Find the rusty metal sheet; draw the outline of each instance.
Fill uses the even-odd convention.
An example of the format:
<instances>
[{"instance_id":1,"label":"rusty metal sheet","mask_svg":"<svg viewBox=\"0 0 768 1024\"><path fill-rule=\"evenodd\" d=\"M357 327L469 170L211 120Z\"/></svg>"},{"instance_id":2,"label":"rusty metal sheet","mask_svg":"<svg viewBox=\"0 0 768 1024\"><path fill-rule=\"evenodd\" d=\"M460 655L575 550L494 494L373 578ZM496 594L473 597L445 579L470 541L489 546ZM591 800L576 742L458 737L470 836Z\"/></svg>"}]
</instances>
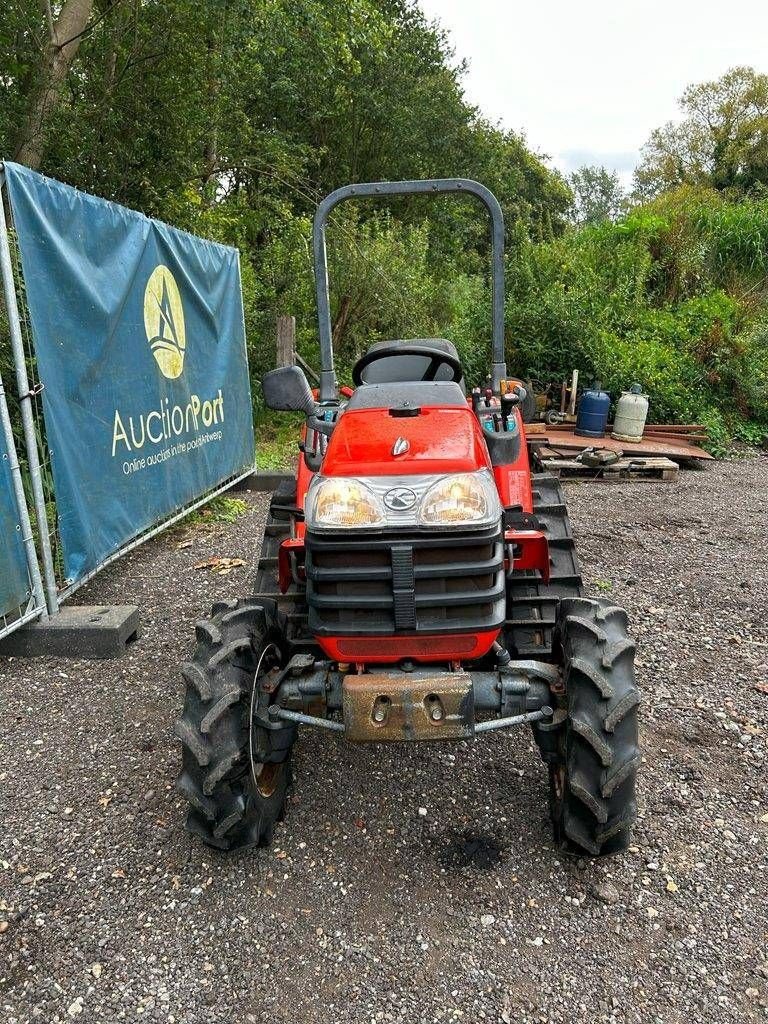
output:
<instances>
[{"instance_id":1,"label":"rusty metal sheet","mask_svg":"<svg viewBox=\"0 0 768 1024\"><path fill-rule=\"evenodd\" d=\"M452 740L469 738L474 735L474 706L471 676L463 671L434 674L394 672L347 675L343 683L343 711L346 737L353 742L381 742L427 740Z\"/></svg>"},{"instance_id":2,"label":"rusty metal sheet","mask_svg":"<svg viewBox=\"0 0 768 1024\"><path fill-rule=\"evenodd\" d=\"M678 441L669 437L645 436L640 442L625 442L614 440L608 435L602 438L590 438L576 435L572 427L566 427L561 425L553 429L548 427L544 434L535 434L535 440L537 444L546 446L556 452L560 450L579 451L591 446L622 451L628 456L636 455L665 456L674 459L686 459L709 460L713 457L703 449L695 445L686 443L682 438Z\"/></svg>"}]
</instances>

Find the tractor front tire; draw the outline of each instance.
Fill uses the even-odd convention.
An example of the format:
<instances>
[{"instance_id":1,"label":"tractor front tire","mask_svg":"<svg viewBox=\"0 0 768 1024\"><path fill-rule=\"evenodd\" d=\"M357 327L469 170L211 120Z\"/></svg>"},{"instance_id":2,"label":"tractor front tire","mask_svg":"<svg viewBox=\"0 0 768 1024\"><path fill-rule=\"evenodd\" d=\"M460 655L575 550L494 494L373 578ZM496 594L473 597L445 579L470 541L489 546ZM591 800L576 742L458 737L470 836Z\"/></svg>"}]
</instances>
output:
<instances>
[{"instance_id":1,"label":"tractor front tire","mask_svg":"<svg viewBox=\"0 0 768 1024\"><path fill-rule=\"evenodd\" d=\"M183 711L174 728L182 746L182 768L176 787L189 803L186 828L209 845L226 851L270 844L275 823L283 816L290 775L290 753L296 734L295 726L266 728L253 724L253 713L262 697L257 683L265 674L284 664L284 621L272 602L253 599L216 603L209 618L196 623L196 646L192 660L181 667L186 691Z\"/></svg>"},{"instance_id":2,"label":"tractor front tire","mask_svg":"<svg viewBox=\"0 0 768 1024\"><path fill-rule=\"evenodd\" d=\"M597 856L617 852L629 845L631 827L636 817L635 788L640 759L637 712L640 696L634 673L635 644L627 635L627 612L605 601L574 598L561 601L555 633L555 649L562 660L567 714L559 739L559 759L550 766L551 810L555 841L572 852Z\"/></svg>"}]
</instances>

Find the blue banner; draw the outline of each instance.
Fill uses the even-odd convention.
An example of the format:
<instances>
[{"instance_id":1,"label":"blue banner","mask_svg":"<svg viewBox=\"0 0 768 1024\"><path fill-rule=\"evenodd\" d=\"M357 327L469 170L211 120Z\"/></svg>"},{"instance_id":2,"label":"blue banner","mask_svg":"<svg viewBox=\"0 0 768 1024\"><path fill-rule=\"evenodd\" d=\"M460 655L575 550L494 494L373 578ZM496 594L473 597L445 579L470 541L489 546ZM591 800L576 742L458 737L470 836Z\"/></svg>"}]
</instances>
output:
<instances>
[{"instance_id":1,"label":"blue banner","mask_svg":"<svg viewBox=\"0 0 768 1024\"><path fill-rule=\"evenodd\" d=\"M29 586L27 564L22 542L20 525L11 476L7 447L2 429L0 429L0 616L11 615L24 608L31 593Z\"/></svg>"},{"instance_id":2,"label":"blue banner","mask_svg":"<svg viewBox=\"0 0 768 1024\"><path fill-rule=\"evenodd\" d=\"M216 486L254 465L254 442L238 251L192 236L117 205L82 193L13 163L4 164L20 255L40 379L48 444L51 454L59 525L68 582L77 581L129 541Z\"/></svg>"}]
</instances>

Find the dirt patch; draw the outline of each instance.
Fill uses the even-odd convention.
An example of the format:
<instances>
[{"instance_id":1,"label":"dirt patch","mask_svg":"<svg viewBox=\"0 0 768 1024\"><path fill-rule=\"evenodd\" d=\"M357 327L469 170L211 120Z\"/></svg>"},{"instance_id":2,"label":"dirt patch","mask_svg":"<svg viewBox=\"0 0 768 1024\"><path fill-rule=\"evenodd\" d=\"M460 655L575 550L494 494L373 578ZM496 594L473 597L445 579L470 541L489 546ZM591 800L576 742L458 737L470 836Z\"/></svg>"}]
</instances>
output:
<instances>
[{"instance_id":1,"label":"dirt patch","mask_svg":"<svg viewBox=\"0 0 768 1024\"><path fill-rule=\"evenodd\" d=\"M496 867L502 859L502 847L493 835L477 834L469 829L458 835L450 834L444 837L437 856L440 864L447 869L475 868L486 870Z\"/></svg>"},{"instance_id":2,"label":"dirt patch","mask_svg":"<svg viewBox=\"0 0 768 1024\"><path fill-rule=\"evenodd\" d=\"M0 1008L7 1023L156 1020L173 1024L403 1022L501 1021L624 1024L763 1021L768 1007L765 937L768 900L766 753L768 658L768 461L756 458L682 473L675 483L565 485L590 591L626 605L637 641L644 753L638 825L632 849L605 862L566 858L551 846L546 774L527 730L444 746L365 748L317 733L303 733L296 749L293 797L273 848L228 859L204 848L183 832L183 804L174 789L179 757L171 726L181 704L178 665L189 653L195 620L215 601L249 592L266 509L263 497L251 496L247 517L193 536L190 548L161 536L98 576L81 601L141 604L144 635L121 662L0 660L0 819ZM213 556L247 562L223 576L192 567Z\"/></svg>"}]
</instances>

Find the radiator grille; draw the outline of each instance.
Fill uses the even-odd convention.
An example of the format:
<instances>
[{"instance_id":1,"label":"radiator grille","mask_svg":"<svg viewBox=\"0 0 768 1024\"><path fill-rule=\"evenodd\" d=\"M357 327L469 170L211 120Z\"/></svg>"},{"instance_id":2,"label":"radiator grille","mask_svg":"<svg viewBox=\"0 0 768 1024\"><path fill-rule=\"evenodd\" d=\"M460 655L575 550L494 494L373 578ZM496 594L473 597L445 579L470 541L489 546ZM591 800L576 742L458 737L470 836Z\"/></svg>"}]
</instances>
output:
<instances>
[{"instance_id":1,"label":"radiator grille","mask_svg":"<svg viewBox=\"0 0 768 1024\"><path fill-rule=\"evenodd\" d=\"M403 534L380 534L357 537L306 533L307 598L310 630L317 635L372 635L465 632L497 629L505 619L504 555L500 525L479 531L438 535L426 531Z\"/></svg>"}]
</instances>

